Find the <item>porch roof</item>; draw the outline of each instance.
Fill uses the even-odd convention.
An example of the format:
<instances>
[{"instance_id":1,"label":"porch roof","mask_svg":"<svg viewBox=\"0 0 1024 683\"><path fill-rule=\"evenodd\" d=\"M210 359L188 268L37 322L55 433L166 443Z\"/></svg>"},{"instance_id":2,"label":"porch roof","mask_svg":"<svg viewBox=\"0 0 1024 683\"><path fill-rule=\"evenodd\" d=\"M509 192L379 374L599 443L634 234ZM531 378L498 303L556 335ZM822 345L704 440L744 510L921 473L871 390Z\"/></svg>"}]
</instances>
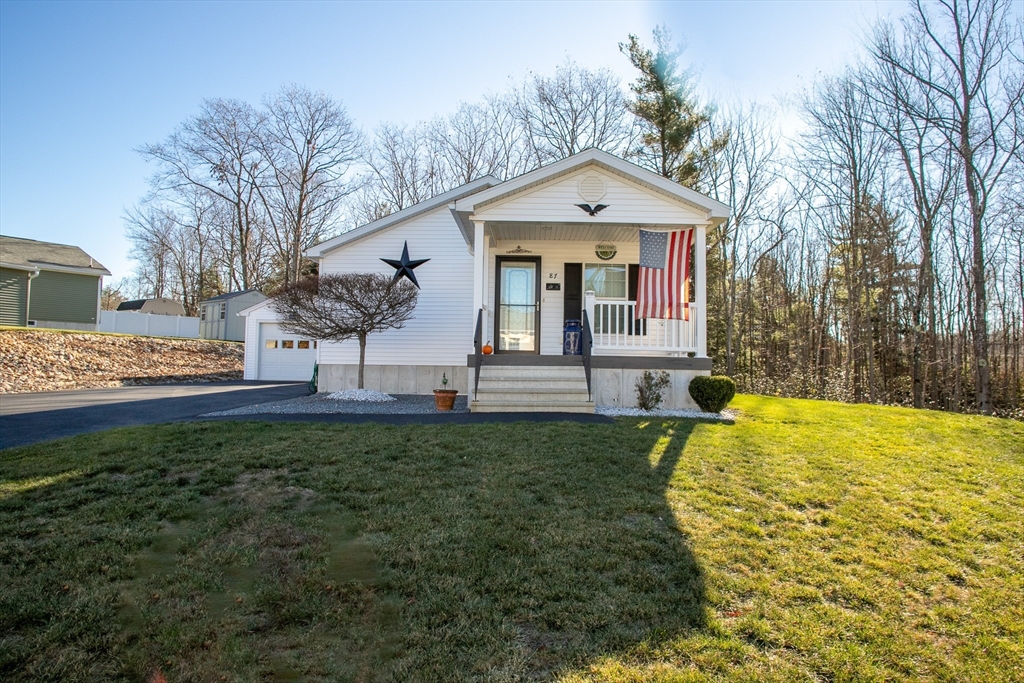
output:
<instances>
[{"instance_id":1,"label":"porch roof","mask_svg":"<svg viewBox=\"0 0 1024 683\"><path fill-rule=\"evenodd\" d=\"M492 247L496 241L556 241L615 242L622 243L639 242L639 230L638 226L585 223L502 222L501 222L487 224Z\"/></svg>"}]
</instances>

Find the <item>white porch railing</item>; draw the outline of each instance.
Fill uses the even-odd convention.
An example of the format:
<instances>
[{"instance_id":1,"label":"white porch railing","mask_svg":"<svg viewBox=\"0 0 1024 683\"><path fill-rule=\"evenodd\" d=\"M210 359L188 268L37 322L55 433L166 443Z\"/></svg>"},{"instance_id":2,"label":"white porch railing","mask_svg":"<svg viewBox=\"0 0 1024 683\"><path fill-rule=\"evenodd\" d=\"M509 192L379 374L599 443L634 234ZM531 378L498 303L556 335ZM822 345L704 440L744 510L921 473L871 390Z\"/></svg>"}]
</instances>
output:
<instances>
[{"instance_id":1,"label":"white porch railing","mask_svg":"<svg viewBox=\"0 0 1024 683\"><path fill-rule=\"evenodd\" d=\"M693 303L689 304L689 320L654 319L635 320L636 302L632 301L597 299L592 292L586 292L584 304L591 322L595 351L651 351L661 353L696 353L698 349L698 338L700 322L700 311Z\"/></svg>"}]
</instances>

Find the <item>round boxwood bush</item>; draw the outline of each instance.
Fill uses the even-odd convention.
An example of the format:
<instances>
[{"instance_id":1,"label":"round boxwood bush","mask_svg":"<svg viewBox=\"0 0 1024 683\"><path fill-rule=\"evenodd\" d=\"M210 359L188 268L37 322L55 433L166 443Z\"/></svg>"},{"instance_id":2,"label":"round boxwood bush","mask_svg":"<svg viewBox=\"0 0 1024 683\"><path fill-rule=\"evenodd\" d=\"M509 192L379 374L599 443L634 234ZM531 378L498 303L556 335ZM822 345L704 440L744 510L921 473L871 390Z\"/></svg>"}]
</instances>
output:
<instances>
[{"instance_id":1,"label":"round boxwood bush","mask_svg":"<svg viewBox=\"0 0 1024 683\"><path fill-rule=\"evenodd\" d=\"M689 381L689 394L703 411L717 413L724 409L735 395L735 382L727 376L698 376Z\"/></svg>"}]
</instances>

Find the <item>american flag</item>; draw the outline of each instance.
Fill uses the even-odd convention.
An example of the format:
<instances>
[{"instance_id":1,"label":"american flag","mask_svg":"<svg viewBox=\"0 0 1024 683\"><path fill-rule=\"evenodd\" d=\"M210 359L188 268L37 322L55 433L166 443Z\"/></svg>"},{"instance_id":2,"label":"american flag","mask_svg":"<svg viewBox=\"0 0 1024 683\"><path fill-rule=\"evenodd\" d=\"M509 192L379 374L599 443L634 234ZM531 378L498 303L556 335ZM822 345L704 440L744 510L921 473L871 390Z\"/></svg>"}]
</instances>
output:
<instances>
[{"instance_id":1,"label":"american flag","mask_svg":"<svg viewBox=\"0 0 1024 683\"><path fill-rule=\"evenodd\" d=\"M635 318L640 318L689 319L689 309L687 304L689 296L690 255L693 243L694 229L668 232L656 232L640 230L640 260Z\"/></svg>"}]
</instances>

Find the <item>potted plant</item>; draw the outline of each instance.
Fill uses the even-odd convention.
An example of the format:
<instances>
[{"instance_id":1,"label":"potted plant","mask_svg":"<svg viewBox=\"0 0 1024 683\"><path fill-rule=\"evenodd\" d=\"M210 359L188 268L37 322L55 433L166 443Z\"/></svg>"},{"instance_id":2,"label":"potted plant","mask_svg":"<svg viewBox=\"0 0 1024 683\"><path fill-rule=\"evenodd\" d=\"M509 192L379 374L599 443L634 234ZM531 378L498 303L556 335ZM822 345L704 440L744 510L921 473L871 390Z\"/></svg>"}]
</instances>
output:
<instances>
[{"instance_id":1,"label":"potted plant","mask_svg":"<svg viewBox=\"0 0 1024 683\"><path fill-rule=\"evenodd\" d=\"M442 389L435 389L434 392L436 409L439 411L450 411L453 409L455 400L458 393L457 390L447 388L448 381L446 376L443 372L442 379Z\"/></svg>"}]
</instances>

